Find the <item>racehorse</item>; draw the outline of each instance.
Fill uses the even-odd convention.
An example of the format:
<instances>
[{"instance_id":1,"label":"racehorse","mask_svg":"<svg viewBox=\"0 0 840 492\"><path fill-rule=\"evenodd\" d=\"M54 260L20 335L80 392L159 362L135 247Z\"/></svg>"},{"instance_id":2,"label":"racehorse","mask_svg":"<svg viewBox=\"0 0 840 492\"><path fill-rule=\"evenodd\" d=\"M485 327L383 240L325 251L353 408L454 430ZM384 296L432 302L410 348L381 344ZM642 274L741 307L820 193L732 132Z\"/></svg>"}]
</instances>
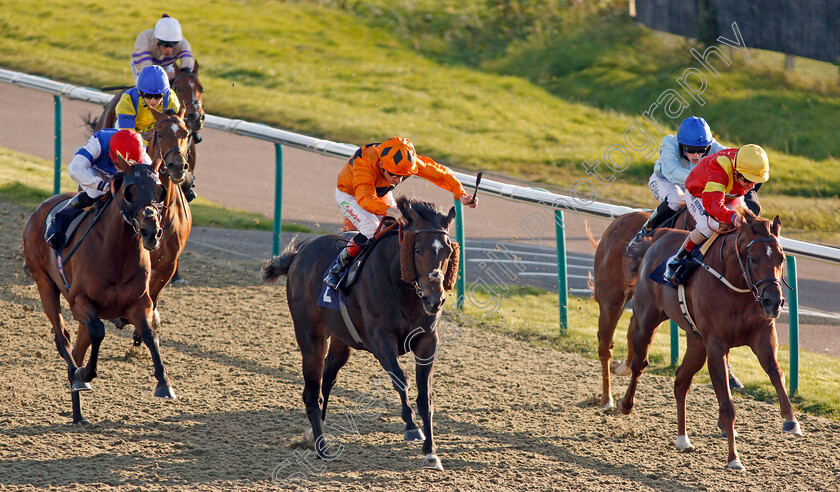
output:
<instances>
[{"instance_id":1,"label":"racehorse","mask_svg":"<svg viewBox=\"0 0 840 492\"><path fill-rule=\"evenodd\" d=\"M618 217L608 226L600 240L596 241L587 226L587 234L591 243L596 249L594 258L592 288L595 299L599 306L598 336L602 378L602 394L600 404L605 411L615 407L611 389L610 373L613 369L619 375L628 375L627 362L633 358L632 340L635 324L635 317L631 316L627 334L628 355L624 361L612 368L611 363L614 346L614 333L627 303L633 296L636 278L630 274L628 267L627 245L650 216L648 212L632 212ZM691 228L695 224L689 214L684 210L676 217L675 228L685 229L687 219Z\"/></svg>"},{"instance_id":2,"label":"racehorse","mask_svg":"<svg viewBox=\"0 0 840 492\"><path fill-rule=\"evenodd\" d=\"M124 316L140 330L143 340L151 352L158 383L154 395L161 398L175 398L160 357L158 336L151 327L153 303L149 290L149 282L152 270L150 251L159 247L162 233L160 208L166 192L159 179L157 165L131 164L120 158L116 164L118 170L111 182L111 199L99 210L98 221L83 238L79 233L66 245L61 260L44 240L45 218L56 203L73 195L67 194L51 197L41 204L29 218L23 232L24 257L27 270L35 280L44 310L53 327L56 347L67 364L72 396L72 417L75 424L87 424L81 413L80 391L90 389L89 382L97 376L96 368L100 345L105 335L103 319ZM75 345L71 348L70 337L61 314L59 294L66 298L74 317L79 323ZM95 219L88 216L79 227L79 232L86 230ZM83 365L88 346L92 349L87 365Z\"/></svg>"},{"instance_id":3,"label":"racehorse","mask_svg":"<svg viewBox=\"0 0 840 492\"><path fill-rule=\"evenodd\" d=\"M341 236L324 236L290 245L283 254L265 263L260 271L263 281L272 281L283 275L287 276L287 297L302 358L304 381L303 398L319 458L329 459L330 455L323 430L329 396L339 370L345 365L353 349L370 351L388 374L401 399L402 417L406 424L404 441L423 441L424 468L443 470L436 452L432 427L432 368L438 344L437 324L445 298L445 291L453 287L457 274L459 245L450 239L448 229L455 216L454 207L444 216L434 204L400 197L397 206L410 223L399 235L386 236L376 241L358 278L348 289L346 308L355 330L351 332L338 310L319 307L317 302L322 291L324 274L348 239ZM416 365L417 407L423 422L423 430L418 429L413 411L407 402L408 381L396 358L409 351L413 353Z\"/></svg>"},{"instance_id":4,"label":"racehorse","mask_svg":"<svg viewBox=\"0 0 840 492\"><path fill-rule=\"evenodd\" d=\"M781 273L785 257L779 241L781 222L778 216L771 222L745 212L746 224L716 240L705 255L703 268L686 281L685 290L687 317L682 314L678 299L678 289L653 280L650 275L676 251L686 236L686 232L662 230L655 233L653 241L640 241L631 248L631 271L638 270L633 306L636 323L633 338L634 355L630 364L632 374L626 393L618 403L619 412L629 414L634 406L636 388L640 374L648 364L647 356L653 336L661 322L669 318L676 321L688 334L686 352L682 363L676 371L674 392L677 403L678 435L675 446L681 451L694 449L686 433L685 414L686 396L693 378L706 362L719 405L719 418L728 441L728 469L744 470L736 449L734 428L735 410L729 386L726 358L731 347L747 345L752 349L776 390L784 422L782 431L802 435L785 388L784 376L776 358L777 346L775 318L779 316L783 302Z\"/></svg>"},{"instance_id":5,"label":"racehorse","mask_svg":"<svg viewBox=\"0 0 840 492\"><path fill-rule=\"evenodd\" d=\"M190 173L194 172L196 155L195 148L196 139L201 139L196 135L203 127L205 119L205 112L203 102L204 89L197 74L198 66L197 61L192 72L182 72L171 83L172 90L176 93L179 98L182 108L185 108L184 122L189 130L190 134L188 160Z\"/></svg>"}]
</instances>

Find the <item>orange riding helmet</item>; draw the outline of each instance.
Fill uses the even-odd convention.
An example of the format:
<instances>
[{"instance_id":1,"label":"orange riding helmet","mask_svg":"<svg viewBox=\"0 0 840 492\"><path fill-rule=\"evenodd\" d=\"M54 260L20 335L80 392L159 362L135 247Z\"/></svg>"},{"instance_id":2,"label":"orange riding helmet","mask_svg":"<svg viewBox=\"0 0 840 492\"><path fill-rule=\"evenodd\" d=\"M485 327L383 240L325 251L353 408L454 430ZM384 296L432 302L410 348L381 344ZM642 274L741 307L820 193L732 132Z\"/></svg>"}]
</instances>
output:
<instances>
[{"instance_id":1,"label":"orange riding helmet","mask_svg":"<svg viewBox=\"0 0 840 492\"><path fill-rule=\"evenodd\" d=\"M379 145L380 155L380 162L385 170L389 173L396 176L407 176L417 174L416 152L412 143L409 139L398 137L392 137Z\"/></svg>"}]
</instances>

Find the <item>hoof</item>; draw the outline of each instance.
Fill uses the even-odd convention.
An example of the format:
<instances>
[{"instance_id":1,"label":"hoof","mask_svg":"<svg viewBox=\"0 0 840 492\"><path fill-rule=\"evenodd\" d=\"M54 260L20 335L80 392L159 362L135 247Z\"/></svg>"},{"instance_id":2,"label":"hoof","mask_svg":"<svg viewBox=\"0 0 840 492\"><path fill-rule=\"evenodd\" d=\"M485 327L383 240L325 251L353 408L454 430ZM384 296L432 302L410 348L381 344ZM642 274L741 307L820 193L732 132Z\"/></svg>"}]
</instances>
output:
<instances>
[{"instance_id":1,"label":"hoof","mask_svg":"<svg viewBox=\"0 0 840 492\"><path fill-rule=\"evenodd\" d=\"M71 383L71 393L82 391L88 391L93 389L90 384L82 379L80 371L82 371L82 367L77 368L74 374L74 377Z\"/></svg>"},{"instance_id":2,"label":"hoof","mask_svg":"<svg viewBox=\"0 0 840 492\"><path fill-rule=\"evenodd\" d=\"M618 376L630 376L632 373L631 369L630 369L626 359L624 359L619 363L612 367L614 374Z\"/></svg>"},{"instance_id":3,"label":"hoof","mask_svg":"<svg viewBox=\"0 0 840 492\"><path fill-rule=\"evenodd\" d=\"M628 415L632 412L632 407L626 409L623 398L621 398L617 403L617 407L620 413L624 415Z\"/></svg>"},{"instance_id":4,"label":"hoof","mask_svg":"<svg viewBox=\"0 0 840 492\"><path fill-rule=\"evenodd\" d=\"M795 421L786 421L783 425L783 431L789 433L797 435L802 437L803 434L801 430L799 422L794 420Z\"/></svg>"},{"instance_id":5,"label":"hoof","mask_svg":"<svg viewBox=\"0 0 840 492\"><path fill-rule=\"evenodd\" d=\"M733 375L729 377L729 385L731 390L739 390L744 388L744 386L736 376Z\"/></svg>"},{"instance_id":6,"label":"hoof","mask_svg":"<svg viewBox=\"0 0 840 492\"><path fill-rule=\"evenodd\" d=\"M90 425L90 422L83 418L78 419L80 420L74 420L73 423L74 425L78 425L85 426Z\"/></svg>"},{"instance_id":7,"label":"hoof","mask_svg":"<svg viewBox=\"0 0 840 492\"><path fill-rule=\"evenodd\" d=\"M612 397L606 402L602 402L602 409L604 412L608 412L614 410L615 408L615 403Z\"/></svg>"},{"instance_id":8,"label":"hoof","mask_svg":"<svg viewBox=\"0 0 840 492\"><path fill-rule=\"evenodd\" d=\"M423 430L417 429L406 430L404 436L404 442L413 442L424 441L425 437L422 431Z\"/></svg>"},{"instance_id":9,"label":"hoof","mask_svg":"<svg viewBox=\"0 0 840 492\"><path fill-rule=\"evenodd\" d=\"M695 448L687 436L682 435L677 437L676 443L676 447L678 451L683 452L691 452L695 450Z\"/></svg>"},{"instance_id":10,"label":"hoof","mask_svg":"<svg viewBox=\"0 0 840 492\"><path fill-rule=\"evenodd\" d=\"M314 437L314 433L312 429L311 428L304 431L301 436L303 441L308 444L314 445L315 441Z\"/></svg>"},{"instance_id":11,"label":"hoof","mask_svg":"<svg viewBox=\"0 0 840 492\"><path fill-rule=\"evenodd\" d=\"M436 454L431 453L426 455L422 469L431 469L440 471L444 471L440 460Z\"/></svg>"},{"instance_id":12,"label":"hoof","mask_svg":"<svg viewBox=\"0 0 840 492\"><path fill-rule=\"evenodd\" d=\"M745 467L742 464L738 458L736 458L736 459L728 463L727 468L732 470L739 471L745 471Z\"/></svg>"},{"instance_id":13,"label":"hoof","mask_svg":"<svg viewBox=\"0 0 840 492\"><path fill-rule=\"evenodd\" d=\"M170 387L166 386L158 386L154 393L154 397L158 398L167 399L178 399L174 392Z\"/></svg>"},{"instance_id":14,"label":"hoof","mask_svg":"<svg viewBox=\"0 0 840 492\"><path fill-rule=\"evenodd\" d=\"M185 286L187 285L187 281L179 276L180 277L175 277L170 281L169 285L175 287L180 287Z\"/></svg>"}]
</instances>

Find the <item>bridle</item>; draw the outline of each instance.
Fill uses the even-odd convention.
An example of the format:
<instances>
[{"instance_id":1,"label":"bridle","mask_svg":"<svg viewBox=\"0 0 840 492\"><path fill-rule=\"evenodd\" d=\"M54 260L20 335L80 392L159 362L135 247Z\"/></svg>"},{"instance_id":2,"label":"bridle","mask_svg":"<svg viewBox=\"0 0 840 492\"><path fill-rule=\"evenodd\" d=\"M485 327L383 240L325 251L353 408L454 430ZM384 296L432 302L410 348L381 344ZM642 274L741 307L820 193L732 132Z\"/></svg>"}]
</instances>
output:
<instances>
[{"instance_id":1,"label":"bridle","mask_svg":"<svg viewBox=\"0 0 840 492\"><path fill-rule=\"evenodd\" d=\"M177 82L180 78L186 77L195 79L197 85L193 87L191 91L192 99L188 100L182 100L182 102L187 109L187 111L193 110L202 115L204 114L203 102L195 96L196 88L200 94L205 91L198 80L198 76L193 73L185 73L178 76L173 80L171 85L174 89ZM176 94L179 92L175 89ZM180 94L178 96L180 99Z\"/></svg>"},{"instance_id":2,"label":"bridle","mask_svg":"<svg viewBox=\"0 0 840 492\"><path fill-rule=\"evenodd\" d=\"M423 294L422 295L423 290L429 283L433 282L442 284L444 281L444 275L440 268L435 268L429 272L417 275L412 284L414 287L417 295L422 298ZM441 229L422 229L413 231L415 235L422 233L430 233L439 234L449 240L449 235L448 231ZM421 284L420 279L422 277L429 277L426 281ZM416 265L415 267L415 273L416 271Z\"/></svg>"},{"instance_id":3,"label":"bridle","mask_svg":"<svg viewBox=\"0 0 840 492\"><path fill-rule=\"evenodd\" d=\"M149 214L157 216L158 223L161 223L161 211L164 204L154 199L150 201L149 205L129 208L125 203L125 196L120 200L114 199L123 219L133 230L136 236L141 236L139 222L135 216L142 210L146 209L145 214ZM139 168L134 168L136 169L133 173L124 175L122 187L125 189L130 185L134 184L140 179L140 172ZM156 173L150 172L156 184L161 184ZM160 238L163 232L163 228L159 228L156 233L156 237ZM113 180L112 183L112 195L116 198L115 190L113 190Z\"/></svg>"},{"instance_id":4,"label":"bridle","mask_svg":"<svg viewBox=\"0 0 840 492\"><path fill-rule=\"evenodd\" d=\"M173 117L167 117L156 122L154 130L153 141L155 149L155 153L160 155L164 164L163 167L165 169L166 160L171 154L176 152L182 156L185 161L187 161L187 151L177 144L174 145L164 152L158 144L159 133L158 126L162 123L175 122L179 127L184 129L189 134L191 133L189 129L181 118ZM165 171L168 175L168 171Z\"/></svg>"},{"instance_id":5,"label":"bridle","mask_svg":"<svg viewBox=\"0 0 840 492\"><path fill-rule=\"evenodd\" d=\"M760 302L765 290L771 285L778 285L780 289L783 282L786 284L785 280L774 277L770 277L757 281L753 281L753 277L750 265L751 254L750 253L750 247L756 243L770 242L781 245L776 237L762 238L753 239L746 247L746 261L743 260L738 246L741 233L739 232L735 245L736 253L742 273L750 291L757 302ZM759 291L759 287L763 285L765 286ZM781 304L784 305L784 297Z\"/></svg>"}]
</instances>

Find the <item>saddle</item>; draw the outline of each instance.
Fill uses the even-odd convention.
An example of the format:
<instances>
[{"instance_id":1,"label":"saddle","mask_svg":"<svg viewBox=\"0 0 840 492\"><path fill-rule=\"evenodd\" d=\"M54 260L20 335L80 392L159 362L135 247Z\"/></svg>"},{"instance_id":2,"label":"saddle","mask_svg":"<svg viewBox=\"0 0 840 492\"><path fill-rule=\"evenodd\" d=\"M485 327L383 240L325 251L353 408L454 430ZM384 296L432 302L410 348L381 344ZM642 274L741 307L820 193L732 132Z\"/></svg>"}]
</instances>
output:
<instances>
[{"instance_id":1,"label":"saddle","mask_svg":"<svg viewBox=\"0 0 840 492\"><path fill-rule=\"evenodd\" d=\"M654 269L647 277L661 284L675 288L679 285L685 285L687 281L692 275L702 264L706 254L711 246L720 235L715 232L710 238L705 241L701 247L694 250L685 259L681 260L675 278L676 285L663 277L667 268L667 263L670 258L667 258Z\"/></svg>"},{"instance_id":2,"label":"saddle","mask_svg":"<svg viewBox=\"0 0 840 492\"><path fill-rule=\"evenodd\" d=\"M50 246L54 249L59 252L63 249L63 246L69 242L79 225L90 212L83 209L78 209L68 208L59 219L55 217L73 197L59 201L49 212L45 220L45 230L47 230L54 221L58 220L57 225L58 229L53 240L49 242Z\"/></svg>"}]
</instances>

